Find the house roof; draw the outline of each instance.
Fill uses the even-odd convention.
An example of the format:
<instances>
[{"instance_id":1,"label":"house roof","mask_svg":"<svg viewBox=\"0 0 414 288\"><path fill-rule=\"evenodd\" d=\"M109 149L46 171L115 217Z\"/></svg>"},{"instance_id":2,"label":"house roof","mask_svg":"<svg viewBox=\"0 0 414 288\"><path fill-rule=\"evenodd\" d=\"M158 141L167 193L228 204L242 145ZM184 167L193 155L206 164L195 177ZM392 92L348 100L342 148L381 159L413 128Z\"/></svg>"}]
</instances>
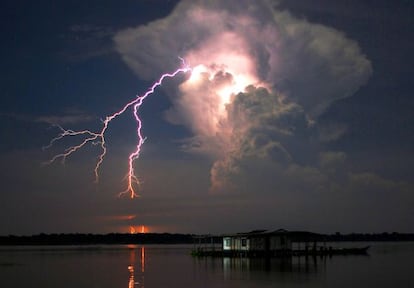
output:
<instances>
[{"instance_id":1,"label":"house roof","mask_svg":"<svg viewBox=\"0 0 414 288\"><path fill-rule=\"evenodd\" d=\"M277 235L285 235L290 238L291 241L296 242L303 242L320 241L324 241L324 235L316 233L305 231L288 231L284 229L273 230L275 231L261 230L255 230L248 232L237 233L231 234L225 234L221 237L245 237L250 238Z\"/></svg>"}]
</instances>

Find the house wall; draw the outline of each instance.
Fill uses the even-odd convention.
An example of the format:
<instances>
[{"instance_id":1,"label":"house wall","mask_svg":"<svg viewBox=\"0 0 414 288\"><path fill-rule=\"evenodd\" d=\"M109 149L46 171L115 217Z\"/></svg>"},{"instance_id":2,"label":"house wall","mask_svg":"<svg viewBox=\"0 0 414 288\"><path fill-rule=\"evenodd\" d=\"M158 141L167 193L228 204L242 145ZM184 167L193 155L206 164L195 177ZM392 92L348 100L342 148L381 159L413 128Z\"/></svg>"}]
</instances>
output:
<instances>
[{"instance_id":1,"label":"house wall","mask_svg":"<svg viewBox=\"0 0 414 288\"><path fill-rule=\"evenodd\" d=\"M292 249L292 243L290 239L285 235L256 235L252 237L242 236L229 236L223 237L223 250L228 251L275 251L279 250Z\"/></svg>"},{"instance_id":2,"label":"house wall","mask_svg":"<svg viewBox=\"0 0 414 288\"><path fill-rule=\"evenodd\" d=\"M270 245L269 249L272 251L277 250L290 249L292 248L292 244L291 242L286 235L271 235L270 238Z\"/></svg>"},{"instance_id":3,"label":"house wall","mask_svg":"<svg viewBox=\"0 0 414 288\"><path fill-rule=\"evenodd\" d=\"M264 237L255 237L250 239L250 250L255 251L265 251L266 247L266 242Z\"/></svg>"}]
</instances>

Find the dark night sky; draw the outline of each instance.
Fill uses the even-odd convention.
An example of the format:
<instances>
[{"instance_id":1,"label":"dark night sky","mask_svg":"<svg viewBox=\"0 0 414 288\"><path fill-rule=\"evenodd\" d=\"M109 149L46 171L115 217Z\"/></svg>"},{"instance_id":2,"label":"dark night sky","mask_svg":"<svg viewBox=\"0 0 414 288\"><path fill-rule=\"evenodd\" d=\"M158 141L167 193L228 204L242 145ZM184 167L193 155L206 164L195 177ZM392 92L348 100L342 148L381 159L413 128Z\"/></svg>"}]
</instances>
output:
<instances>
[{"instance_id":1,"label":"dark night sky","mask_svg":"<svg viewBox=\"0 0 414 288\"><path fill-rule=\"evenodd\" d=\"M6 1L0 3L2 44L1 49L0 164L0 235L73 232L126 232L132 226L146 225L150 231L213 233L282 228L326 232L378 232L387 231L414 232L414 185L412 174L414 163L414 105L412 77L414 43L413 26L414 4L408 0L313 0L281 0L275 9L275 20L261 10L261 1L202 1L125 0L121 1ZM172 71L180 65L177 56L187 56L194 61L205 46L207 51L241 51L252 58L260 79L271 85L268 94L255 88L237 95L226 107L230 136L218 128L213 136L203 133L197 125L206 120L196 113L193 99L205 99L192 88L184 93L185 77L178 77L147 99L141 111L146 141L140 158L135 162L137 174L142 181L138 199L116 198L125 185L126 160L136 141L135 127L130 112L112 124L107 135L108 155L100 171L100 182L95 184L93 171L99 152L97 147L89 146L70 157L63 166L58 162L44 166L44 162L74 143L75 139L65 139L44 152L42 148L60 132L50 124L59 124L68 129L101 129L101 120L147 89L165 70ZM219 21L201 24L182 14L198 8L209 17ZM224 28L237 36L234 42L209 42ZM244 16L258 26L240 24ZM231 149L220 142L218 138L234 143ZM220 181L220 189L211 189L215 181ZM239 46L239 38L248 43Z\"/></svg>"}]
</instances>

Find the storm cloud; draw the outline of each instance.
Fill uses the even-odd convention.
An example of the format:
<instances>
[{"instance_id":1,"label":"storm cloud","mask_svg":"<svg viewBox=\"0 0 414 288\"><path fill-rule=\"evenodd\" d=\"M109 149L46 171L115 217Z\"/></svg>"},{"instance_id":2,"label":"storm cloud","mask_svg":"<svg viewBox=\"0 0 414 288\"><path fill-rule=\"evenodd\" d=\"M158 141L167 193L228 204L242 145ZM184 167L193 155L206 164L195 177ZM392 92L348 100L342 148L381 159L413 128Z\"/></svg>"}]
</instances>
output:
<instances>
[{"instance_id":1,"label":"storm cloud","mask_svg":"<svg viewBox=\"0 0 414 288\"><path fill-rule=\"evenodd\" d=\"M211 172L211 191L230 190L233 184L240 182L240 173L257 162L267 162L286 167L291 164L314 165L318 160L316 156L321 153L318 143L314 143L314 125L320 115L336 100L350 96L367 81L372 72L371 63L361 51L357 43L338 30L295 17L287 11L279 10L276 1L181 1L169 16L139 27L126 29L116 34L114 38L117 50L132 70L141 78L152 79L164 71L170 71L177 66L177 56L183 57L191 67L197 67L192 71L200 74L195 81L193 75L180 84L178 92L170 93L173 106L166 113L167 120L175 124L185 125L195 135L186 146L189 151L208 154L215 159ZM326 128L324 138L339 137L340 133L335 130L326 135ZM200 66L202 71L195 71Z\"/></svg>"}]
</instances>

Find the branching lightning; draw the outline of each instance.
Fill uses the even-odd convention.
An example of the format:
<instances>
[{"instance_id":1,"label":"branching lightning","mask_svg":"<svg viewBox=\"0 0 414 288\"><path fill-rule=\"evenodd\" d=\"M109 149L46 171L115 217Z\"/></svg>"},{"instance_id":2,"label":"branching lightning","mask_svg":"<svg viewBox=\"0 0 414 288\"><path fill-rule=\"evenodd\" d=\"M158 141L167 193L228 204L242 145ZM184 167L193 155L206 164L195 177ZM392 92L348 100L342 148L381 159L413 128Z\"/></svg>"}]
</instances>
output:
<instances>
[{"instance_id":1,"label":"branching lightning","mask_svg":"<svg viewBox=\"0 0 414 288\"><path fill-rule=\"evenodd\" d=\"M67 158L77 151L89 144L95 145L99 145L102 151L99 156L94 170L95 176L95 181L99 182L99 170L103 162L107 152L105 133L107 132L110 122L125 112L132 106L133 113L137 126L136 131L138 140L136 146L135 151L130 154L128 158L128 171L126 176L127 182L127 188L118 195L121 196L128 193L131 199L138 197L134 186L139 186L140 182L135 174L134 167L134 161L139 158L142 146L145 141L142 131L142 121L139 116L138 112L144 100L149 96L154 93L155 89L163 83L166 78L172 78L181 73L186 73L191 71L191 69L181 57L182 67L171 73L164 74L142 95L137 95L135 99L129 102L121 109L111 115L107 116L103 122L103 128L98 132L94 132L87 130L76 131L69 129L64 129L61 125L56 125L61 131L58 136L52 139L48 145L43 148L46 149L54 145L54 143L67 137L83 137L79 144L69 147L62 153L55 155L53 158L46 162L46 164L50 164L60 159L64 163Z\"/></svg>"}]
</instances>

